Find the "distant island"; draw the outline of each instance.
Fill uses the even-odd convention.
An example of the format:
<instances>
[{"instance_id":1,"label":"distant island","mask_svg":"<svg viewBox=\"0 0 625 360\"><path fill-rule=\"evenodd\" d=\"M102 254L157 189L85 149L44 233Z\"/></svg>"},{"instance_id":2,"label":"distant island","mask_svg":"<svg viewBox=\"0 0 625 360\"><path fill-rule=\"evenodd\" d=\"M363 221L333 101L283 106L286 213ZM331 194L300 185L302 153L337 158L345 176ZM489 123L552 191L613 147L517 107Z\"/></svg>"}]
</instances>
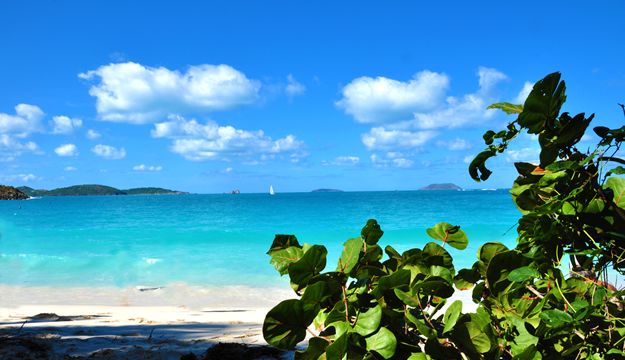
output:
<instances>
[{"instance_id":1,"label":"distant island","mask_svg":"<svg viewBox=\"0 0 625 360\"><path fill-rule=\"evenodd\" d=\"M321 189L317 189L310 191L313 192L343 192L343 190L336 189L332 189L322 188Z\"/></svg>"},{"instance_id":2,"label":"distant island","mask_svg":"<svg viewBox=\"0 0 625 360\"><path fill-rule=\"evenodd\" d=\"M0 185L0 200L19 200L28 199L29 197L28 195L16 188L9 186Z\"/></svg>"},{"instance_id":3,"label":"distant island","mask_svg":"<svg viewBox=\"0 0 625 360\"><path fill-rule=\"evenodd\" d=\"M16 188L30 197L53 196L79 196L122 195L167 195L188 194L185 192L178 191L155 187L145 187L122 190L112 187L103 185L91 184L84 185L78 185L50 190L35 189L25 186Z\"/></svg>"},{"instance_id":4,"label":"distant island","mask_svg":"<svg viewBox=\"0 0 625 360\"><path fill-rule=\"evenodd\" d=\"M440 183L438 184L431 184L427 186L421 188L418 190L451 190L462 191L463 189L457 185L456 185L452 183Z\"/></svg>"}]
</instances>

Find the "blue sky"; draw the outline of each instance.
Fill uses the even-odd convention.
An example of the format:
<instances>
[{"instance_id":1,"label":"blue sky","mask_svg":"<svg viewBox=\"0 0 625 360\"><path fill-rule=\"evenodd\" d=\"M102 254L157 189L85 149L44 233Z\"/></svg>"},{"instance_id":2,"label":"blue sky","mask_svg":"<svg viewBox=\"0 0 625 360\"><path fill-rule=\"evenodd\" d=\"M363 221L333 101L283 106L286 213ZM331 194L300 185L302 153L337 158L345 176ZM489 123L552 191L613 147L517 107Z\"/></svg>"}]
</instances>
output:
<instances>
[{"instance_id":1,"label":"blue sky","mask_svg":"<svg viewBox=\"0 0 625 360\"><path fill-rule=\"evenodd\" d=\"M265 192L272 183L277 192L304 191L322 187L349 190L408 190L438 182L452 182L467 188L509 187L514 176L512 161L537 159L536 140L522 135L510 153L491 162L496 174L485 184L474 183L467 174L467 161L483 148L482 132L503 127L510 118L484 108L494 101L521 101L530 84L553 71L561 71L568 87L567 112L596 112L595 125L621 126L624 118L616 103L625 101L624 3L620 1L488 2L422 2L317 1L313 2L273 1L167 2L87 1L3 1L0 8L0 183L48 188L95 182L118 187L157 186L202 193L221 193L237 188L244 192ZM592 135L583 140L590 146Z\"/></svg>"}]
</instances>

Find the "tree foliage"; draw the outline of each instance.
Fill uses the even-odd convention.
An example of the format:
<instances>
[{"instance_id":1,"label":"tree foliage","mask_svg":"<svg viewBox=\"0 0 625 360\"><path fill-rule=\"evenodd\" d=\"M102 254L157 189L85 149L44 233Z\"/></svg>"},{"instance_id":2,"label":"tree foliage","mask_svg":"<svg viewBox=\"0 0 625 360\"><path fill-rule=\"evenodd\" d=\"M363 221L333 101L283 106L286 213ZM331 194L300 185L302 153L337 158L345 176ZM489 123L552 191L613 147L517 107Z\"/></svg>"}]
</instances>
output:
<instances>
[{"instance_id":1,"label":"tree foliage","mask_svg":"<svg viewBox=\"0 0 625 360\"><path fill-rule=\"evenodd\" d=\"M596 126L593 131L601 138L595 150L583 152L576 147L594 116L574 115L560 111L565 99L565 85L556 72L537 82L523 105L500 103L491 106L519 116L503 130L485 132L484 139L487 148L477 156L469 166L470 176L477 181L487 180L492 173L486 165L487 160L506 151L510 142L523 132L536 135L541 148L539 164L516 163L517 177L511 189L512 198L522 215L518 223L517 246L511 250L501 243L489 242L479 246L476 261L471 268L456 270L446 245L462 250L467 247L468 237L459 226L441 222L426 231L433 240L421 248L409 249L401 254L390 246L383 249L377 244L384 232L375 220L368 220L359 237L347 240L335 270L324 272L327 250L321 245L300 245L294 235L277 235L268 253L279 273L289 275L292 287L300 298L283 301L267 313L262 333L269 344L290 350L310 335L306 349L296 351L295 359L615 359L625 357L625 294L607 283L608 270L622 275L625 270L625 180L618 175L625 173L624 161L615 156L625 138L625 126L617 129ZM472 289L472 298L478 309L472 313L462 313L462 301L447 302L458 289ZM567 258L571 271L564 270Z\"/></svg>"}]
</instances>

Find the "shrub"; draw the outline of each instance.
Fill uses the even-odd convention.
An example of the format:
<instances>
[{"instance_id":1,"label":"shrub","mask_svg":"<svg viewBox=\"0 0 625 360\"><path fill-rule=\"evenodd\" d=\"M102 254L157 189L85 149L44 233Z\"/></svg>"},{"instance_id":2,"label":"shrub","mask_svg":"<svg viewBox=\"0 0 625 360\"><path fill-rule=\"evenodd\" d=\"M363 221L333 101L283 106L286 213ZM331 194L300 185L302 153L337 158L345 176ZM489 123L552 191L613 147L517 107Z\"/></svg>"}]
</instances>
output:
<instances>
[{"instance_id":1,"label":"shrub","mask_svg":"<svg viewBox=\"0 0 625 360\"><path fill-rule=\"evenodd\" d=\"M517 248L509 249L501 243L489 242L479 248L476 261L471 268L456 270L445 246L465 249L469 240L460 227L441 222L426 231L436 242L400 253L388 245L384 250L377 244L384 232L375 220L368 220L359 237L347 240L336 269L325 272L327 251L323 245L300 245L294 235L277 235L268 252L272 263L281 275L288 274L293 289L300 298L283 301L268 312L263 327L263 334L268 343L282 349L292 349L309 334L308 348L295 352L296 359L542 359L613 359L625 357L625 304L623 293L607 283L608 270L622 275L625 268L625 179L614 175L625 174L624 161L615 156L625 138L625 126L617 129L593 128L600 140L595 150L583 152L576 147L594 116L572 115L559 111L565 100L565 86L558 73L552 73L536 83L523 106L500 102L490 106L519 116L503 130L484 133L486 149L477 155L469 167L469 175L477 181L485 181L492 175L486 164L488 159L506 151L510 142L522 132L537 135L541 150L539 164L515 163L518 176L511 189L512 198L522 215L517 226ZM471 289L477 311L463 314L461 301L448 302L456 289ZM570 261L570 274L563 273L565 259Z\"/></svg>"}]
</instances>

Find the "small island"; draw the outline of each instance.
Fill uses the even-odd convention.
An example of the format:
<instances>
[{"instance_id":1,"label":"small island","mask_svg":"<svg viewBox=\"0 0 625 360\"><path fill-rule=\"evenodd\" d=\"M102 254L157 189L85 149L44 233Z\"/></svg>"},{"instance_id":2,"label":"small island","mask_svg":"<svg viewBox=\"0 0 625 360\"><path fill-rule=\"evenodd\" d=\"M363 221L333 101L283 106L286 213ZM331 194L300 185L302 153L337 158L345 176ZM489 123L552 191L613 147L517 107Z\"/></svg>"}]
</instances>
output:
<instances>
[{"instance_id":1,"label":"small island","mask_svg":"<svg viewBox=\"0 0 625 360\"><path fill-rule=\"evenodd\" d=\"M427 186L421 188L418 190L449 190L462 191L463 189L459 186L455 184L451 183L438 183L436 184L431 184Z\"/></svg>"},{"instance_id":2,"label":"small island","mask_svg":"<svg viewBox=\"0 0 625 360\"><path fill-rule=\"evenodd\" d=\"M322 188L321 189L317 189L310 191L315 193L320 192L324 193L331 192L335 193L336 192L343 192L343 190L336 189Z\"/></svg>"},{"instance_id":3,"label":"small island","mask_svg":"<svg viewBox=\"0 0 625 360\"><path fill-rule=\"evenodd\" d=\"M155 187L145 187L122 190L112 187L104 185L92 184L87 184L83 185L76 185L68 187L54 189L50 190L36 189L24 186L16 188L30 197L55 196L92 196L115 195L168 195L189 194L185 192L178 191Z\"/></svg>"},{"instance_id":4,"label":"small island","mask_svg":"<svg viewBox=\"0 0 625 360\"><path fill-rule=\"evenodd\" d=\"M22 200L27 199L30 197L28 195L16 188L9 186L0 185L0 200Z\"/></svg>"}]
</instances>

